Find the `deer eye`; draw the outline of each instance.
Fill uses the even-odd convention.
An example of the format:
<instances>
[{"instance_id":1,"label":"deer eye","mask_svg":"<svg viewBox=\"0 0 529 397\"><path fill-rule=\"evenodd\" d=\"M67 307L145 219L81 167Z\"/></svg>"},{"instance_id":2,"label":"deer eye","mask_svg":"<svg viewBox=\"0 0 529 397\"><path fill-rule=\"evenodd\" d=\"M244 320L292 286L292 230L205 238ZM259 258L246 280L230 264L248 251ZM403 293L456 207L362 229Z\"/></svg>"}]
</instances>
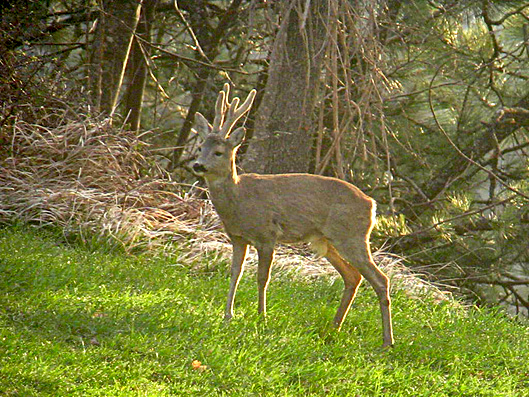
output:
<instances>
[{"instance_id":1,"label":"deer eye","mask_svg":"<svg viewBox=\"0 0 529 397\"><path fill-rule=\"evenodd\" d=\"M220 157L225 153L218 151L217 150L214 154L215 156Z\"/></svg>"}]
</instances>

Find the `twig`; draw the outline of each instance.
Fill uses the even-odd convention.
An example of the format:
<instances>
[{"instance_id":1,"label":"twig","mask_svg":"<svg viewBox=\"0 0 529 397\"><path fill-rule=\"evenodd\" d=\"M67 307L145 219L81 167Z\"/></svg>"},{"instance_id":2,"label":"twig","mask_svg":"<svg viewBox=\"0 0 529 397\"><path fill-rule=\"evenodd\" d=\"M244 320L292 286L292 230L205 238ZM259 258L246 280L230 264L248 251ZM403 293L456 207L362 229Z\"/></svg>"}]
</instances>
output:
<instances>
[{"instance_id":1,"label":"twig","mask_svg":"<svg viewBox=\"0 0 529 397\"><path fill-rule=\"evenodd\" d=\"M451 60L447 60L447 61L440 65L437 69L429 84L428 97L428 101L431 112L436 125L443 135L460 156L466 160L466 161L482 170L497 181L503 186L507 189L524 198L529 200L529 196L518 190L510 186L505 182L501 178L491 171L487 169L477 162L469 157L464 153L459 148L453 141L445 130L439 122L434 109L432 99L432 86L435 79L439 73L446 63Z\"/></svg>"},{"instance_id":2,"label":"twig","mask_svg":"<svg viewBox=\"0 0 529 397\"><path fill-rule=\"evenodd\" d=\"M177 14L181 20L191 37L199 54L210 63L212 63L211 62L208 57L203 50L192 28L187 21L178 6L177 0L174 0L174 7Z\"/></svg>"}]
</instances>

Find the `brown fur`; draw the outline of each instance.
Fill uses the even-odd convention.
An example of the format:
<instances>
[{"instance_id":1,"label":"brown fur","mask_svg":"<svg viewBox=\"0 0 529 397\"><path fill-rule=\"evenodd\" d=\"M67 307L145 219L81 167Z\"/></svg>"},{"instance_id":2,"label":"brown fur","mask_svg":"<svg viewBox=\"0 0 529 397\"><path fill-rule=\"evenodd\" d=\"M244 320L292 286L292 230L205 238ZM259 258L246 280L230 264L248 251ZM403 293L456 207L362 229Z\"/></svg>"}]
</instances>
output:
<instances>
[{"instance_id":1,"label":"brown fur","mask_svg":"<svg viewBox=\"0 0 529 397\"><path fill-rule=\"evenodd\" d=\"M206 179L212 201L233 244L233 255L230 286L225 317L229 320L233 315L233 304L238 283L242 273L248 245L256 246L259 256L258 270L259 302L258 311L264 315L266 311L266 291L269 280L275 245L281 242L311 242L320 255L324 255L343 277L345 286L341 302L333 323L340 328L352 302L362 278L366 278L376 291L379 300L382 317L384 346L391 346L393 342L388 279L374 262L370 252L369 239L375 220L375 202L353 185L338 179L308 174L282 174L278 175L236 174L235 157L237 149L244 138L244 129L240 128L230 134L231 127L251 106L255 92L250 93L249 98L238 108L238 99L228 103L229 86L225 85L217 101L217 121L223 119L221 111L237 117L227 117L228 125L216 122L212 127L200 113L196 115L195 128L204 140L200 154L193 167L196 173Z\"/></svg>"}]
</instances>

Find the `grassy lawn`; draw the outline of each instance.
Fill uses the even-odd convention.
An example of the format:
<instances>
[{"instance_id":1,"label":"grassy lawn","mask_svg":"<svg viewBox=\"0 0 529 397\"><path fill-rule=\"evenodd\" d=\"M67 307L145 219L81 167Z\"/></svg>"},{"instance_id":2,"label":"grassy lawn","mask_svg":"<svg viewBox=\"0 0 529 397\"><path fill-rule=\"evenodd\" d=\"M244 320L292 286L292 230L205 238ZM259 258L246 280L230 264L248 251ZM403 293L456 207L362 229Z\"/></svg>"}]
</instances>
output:
<instances>
[{"instance_id":1,"label":"grassy lawn","mask_svg":"<svg viewBox=\"0 0 529 397\"><path fill-rule=\"evenodd\" d=\"M336 332L329 327L341 295L342 283L325 278L311 282L284 275L273 278L269 291L269 317L265 323L256 314L257 289L254 275L246 274L240 286L234 320L228 325L222 319L224 301L228 288L227 263L214 261L205 266L184 265L177 255L164 256L151 253L136 257L64 246L56 238L24 228L0 228L0 396L155 396L186 395L209 396L320 396L529 396L529 326L507 318L499 313L409 297L402 291L393 291L393 308L396 346L388 352L381 351L381 327L376 297L367 284L363 285L341 332Z\"/></svg>"}]
</instances>

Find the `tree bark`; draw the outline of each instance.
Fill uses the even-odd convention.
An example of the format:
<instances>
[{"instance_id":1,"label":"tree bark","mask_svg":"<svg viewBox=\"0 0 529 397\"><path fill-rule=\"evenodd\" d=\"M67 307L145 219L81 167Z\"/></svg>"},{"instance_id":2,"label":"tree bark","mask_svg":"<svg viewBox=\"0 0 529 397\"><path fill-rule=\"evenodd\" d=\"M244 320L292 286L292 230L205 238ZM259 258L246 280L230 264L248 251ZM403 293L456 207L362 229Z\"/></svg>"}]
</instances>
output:
<instances>
[{"instance_id":1,"label":"tree bark","mask_svg":"<svg viewBox=\"0 0 529 397\"><path fill-rule=\"evenodd\" d=\"M92 48L89 71L90 89L93 104L96 112L111 115L116 106L119 93L123 79L124 68L127 62L133 37L139 17L138 8L141 4L141 0L118 1L102 0L101 7Z\"/></svg>"},{"instance_id":2,"label":"tree bark","mask_svg":"<svg viewBox=\"0 0 529 397\"><path fill-rule=\"evenodd\" d=\"M325 51L325 28L328 18L328 5L326 0L314 0L310 1L290 0L283 3L282 22L274 43L270 59L269 74L265 93L258 111L253 138L250 142L243 164L243 170L251 172L270 173L308 172L313 142L314 125L312 117L320 74L320 69ZM304 9L308 5L310 9Z\"/></svg>"},{"instance_id":3,"label":"tree bark","mask_svg":"<svg viewBox=\"0 0 529 397\"><path fill-rule=\"evenodd\" d=\"M131 130L136 131L140 130L141 116L141 110L147 77L148 67L146 59L150 53L150 48L142 44L138 39L134 39L129 60L127 67L128 79L128 84L124 99L125 105L124 114L128 116L127 121ZM151 38L151 27L154 17L157 0L144 0L143 3L141 13L136 32L137 36L149 43Z\"/></svg>"}]
</instances>

